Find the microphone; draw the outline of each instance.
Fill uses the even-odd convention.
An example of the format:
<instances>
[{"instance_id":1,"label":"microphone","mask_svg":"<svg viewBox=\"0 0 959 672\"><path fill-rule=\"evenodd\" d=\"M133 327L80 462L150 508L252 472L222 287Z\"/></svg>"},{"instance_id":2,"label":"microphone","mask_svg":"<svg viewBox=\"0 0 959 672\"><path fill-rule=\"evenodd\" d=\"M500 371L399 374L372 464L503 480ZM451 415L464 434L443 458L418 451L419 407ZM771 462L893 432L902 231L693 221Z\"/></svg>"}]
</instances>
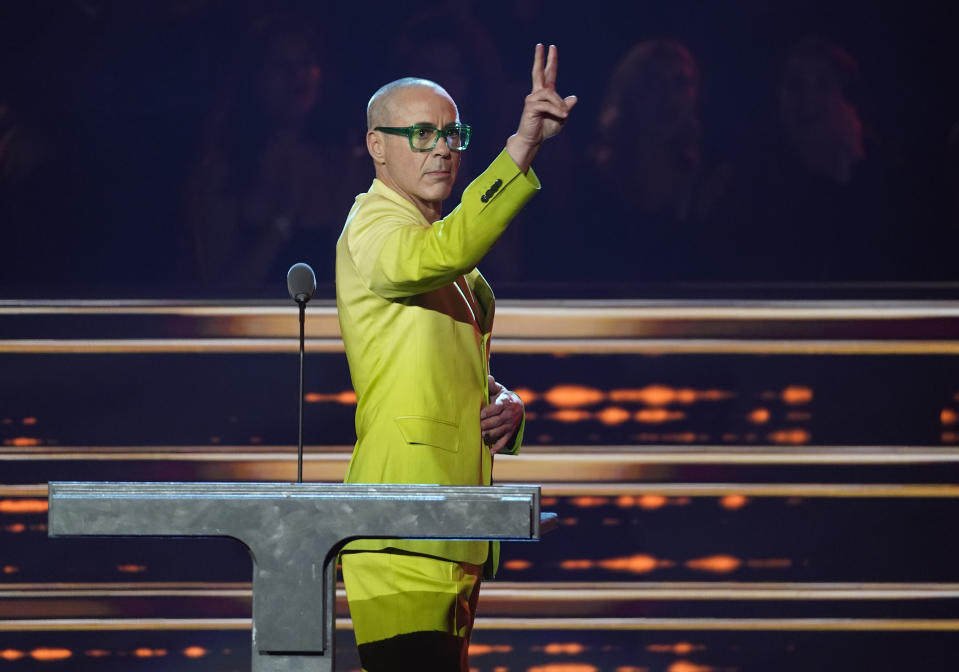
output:
<instances>
[{"instance_id":1,"label":"microphone","mask_svg":"<svg viewBox=\"0 0 959 672\"><path fill-rule=\"evenodd\" d=\"M295 263L289 270L287 276L287 286L291 298L299 304L305 304L313 297L316 287L316 279L313 269L308 265L304 263Z\"/></svg>"},{"instance_id":2,"label":"microphone","mask_svg":"<svg viewBox=\"0 0 959 672\"><path fill-rule=\"evenodd\" d=\"M299 409L298 432L297 482L302 484L303 450L303 414L304 392L304 356L305 334L305 305L313 297L316 287L316 281L313 269L305 263L296 263L289 270L287 276L287 284L290 297L299 305L299 396L298 401Z\"/></svg>"}]
</instances>

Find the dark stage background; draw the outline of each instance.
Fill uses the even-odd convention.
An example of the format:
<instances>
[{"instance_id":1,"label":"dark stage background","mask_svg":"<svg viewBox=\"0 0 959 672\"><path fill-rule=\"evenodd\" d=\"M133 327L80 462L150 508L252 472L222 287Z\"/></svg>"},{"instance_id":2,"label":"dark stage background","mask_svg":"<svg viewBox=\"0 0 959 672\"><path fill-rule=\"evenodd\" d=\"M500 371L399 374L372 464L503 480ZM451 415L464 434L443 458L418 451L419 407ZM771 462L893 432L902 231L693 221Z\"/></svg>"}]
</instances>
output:
<instances>
[{"instance_id":1,"label":"dark stage background","mask_svg":"<svg viewBox=\"0 0 959 672\"><path fill-rule=\"evenodd\" d=\"M581 99L565 131L545 144L534 166L544 186L480 266L499 296L492 371L524 398L529 418L523 456L496 460L497 482L542 483L545 508L560 513L561 528L538 543L507 545L500 579L484 585L471 662L479 672L731 672L959 669L959 547L951 530L959 507L959 275L954 262L959 224L959 22L948 2L451 2L363 3L205 0L0 2L0 670L249 670L250 562L246 548L226 539L48 539L46 483L55 480L289 481L295 477L297 322L284 277L293 262L311 263L321 284L307 315L305 479L341 481L354 439L352 391L333 304L333 247L354 196L368 188L373 175L364 145L366 101L379 85L407 74L433 78L448 88L474 133L454 196L499 153L519 118L536 41L560 46L559 92ZM359 669L348 614L341 595L338 671Z\"/></svg>"}]
</instances>

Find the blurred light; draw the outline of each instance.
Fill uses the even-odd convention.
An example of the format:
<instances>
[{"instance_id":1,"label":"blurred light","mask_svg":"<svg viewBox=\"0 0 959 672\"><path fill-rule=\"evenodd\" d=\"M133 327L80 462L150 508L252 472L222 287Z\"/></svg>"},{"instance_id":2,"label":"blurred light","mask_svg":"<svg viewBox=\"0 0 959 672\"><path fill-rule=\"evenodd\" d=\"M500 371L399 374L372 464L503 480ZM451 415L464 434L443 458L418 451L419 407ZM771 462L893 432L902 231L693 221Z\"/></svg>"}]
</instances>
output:
<instances>
[{"instance_id":1,"label":"blurred light","mask_svg":"<svg viewBox=\"0 0 959 672\"><path fill-rule=\"evenodd\" d=\"M92 650L85 651L84 655L91 658L101 658L110 656L111 654L108 650L94 649L90 649Z\"/></svg>"},{"instance_id":2,"label":"blurred light","mask_svg":"<svg viewBox=\"0 0 959 672\"><path fill-rule=\"evenodd\" d=\"M594 562L588 559L576 559L574 560L565 560L560 562L561 569L568 570L583 570L593 568Z\"/></svg>"},{"instance_id":3,"label":"blurred light","mask_svg":"<svg viewBox=\"0 0 959 672\"><path fill-rule=\"evenodd\" d=\"M356 393L352 390L345 390L341 392L328 394L320 393L308 393L303 396L306 403L313 403L332 402L344 405L356 405Z\"/></svg>"},{"instance_id":4,"label":"blurred light","mask_svg":"<svg viewBox=\"0 0 959 672\"><path fill-rule=\"evenodd\" d=\"M601 506L605 506L609 504L609 498L596 496L576 496L569 501L571 505L578 508L592 508Z\"/></svg>"},{"instance_id":5,"label":"blurred light","mask_svg":"<svg viewBox=\"0 0 959 672\"><path fill-rule=\"evenodd\" d=\"M6 575L10 575L18 573L20 571L18 567L9 565L3 566L3 573Z\"/></svg>"},{"instance_id":6,"label":"blurred light","mask_svg":"<svg viewBox=\"0 0 959 672\"><path fill-rule=\"evenodd\" d=\"M34 659L40 661L51 661L64 660L72 657L73 653L69 649L55 648L38 648L30 652L30 656Z\"/></svg>"},{"instance_id":7,"label":"blurred light","mask_svg":"<svg viewBox=\"0 0 959 672\"><path fill-rule=\"evenodd\" d=\"M37 423L37 418L33 417L27 417L22 419L22 423L29 426L36 425Z\"/></svg>"},{"instance_id":8,"label":"blurred light","mask_svg":"<svg viewBox=\"0 0 959 672\"><path fill-rule=\"evenodd\" d=\"M117 571L124 573L140 573L144 572L148 569L145 565L129 564L123 565L117 565Z\"/></svg>"},{"instance_id":9,"label":"blurred light","mask_svg":"<svg viewBox=\"0 0 959 672\"><path fill-rule=\"evenodd\" d=\"M7 649L0 652L0 659L11 661L18 660L26 656L24 652L11 649Z\"/></svg>"},{"instance_id":10,"label":"blurred light","mask_svg":"<svg viewBox=\"0 0 959 672\"><path fill-rule=\"evenodd\" d=\"M531 561L520 559L514 559L512 560L508 560L503 563L503 567L510 570L517 571L522 571L530 568L532 565Z\"/></svg>"},{"instance_id":11,"label":"blurred light","mask_svg":"<svg viewBox=\"0 0 959 672\"><path fill-rule=\"evenodd\" d=\"M664 560L660 560L652 556L644 554L637 554L632 556L619 558L613 558L599 561L595 564L608 571L622 571L637 574L643 574L651 572L657 568L668 567L673 565L672 561Z\"/></svg>"},{"instance_id":12,"label":"blurred light","mask_svg":"<svg viewBox=\"0 0 959 672\"><path fill-rule=\"evenodd\" d=\"M132 654L136 657L143 658L164 657L169 653L164 649L137 648Z\"/></svg>"},{"instance_id":13,"label":"blurred light","mask_svg":"<svg viewBox=\"0 0 959 672\"><path fill-rule=\"evenodd\" d=\"M469 647L469 656L476 656L494 653L510 653L514 649L509 645L496 645L478 644L470 642Z\"/></svg>"},{"instance_id":14,"label":"blurred light","mask_svg":"<svg viewBox=\"0 0 959 672\"><path fill-rule=\"evenodd\" d=\"M702 645L697 645L687 642L681 642L674 644L652 644L646 647L648 651L658 653L670 653L676 655L687 655L691 652L705 650L706 647Z\"/></svg>"},{"instance_id":15,"label":"blurred light","mask_svg":"<svg viewBox=\"0 0 959 672\"><path fill-rule=\"evenodd\" d=\"M688 661L676 661L667 668L667 672L714 672L716 668L708 666L694 664Z\"/></svg>"},{"instance_id":16,"label":"blurred light","mask_svg":"<svg viewBox=\"0 0 959 672\"><path fill-rule=\"evenodd\" d=\"M199 658L204 657L208 654L208 650L202 647L198 646L190 646L182 651L183 655L188 658Z\"/></svg>"},{"instance_id":17,"label":"blurred light","mask_svg":"<svg viewBox=\"0 0 959 672\"><path fill-rule=\"evenodd\" d=\"M602 423L606 425L617 425L627 421L630 417L629 411L619 407L609 407L604 409L596 414L597 419Z\"/></svg>"},{"instance_id":18,"label":"blurred light","mask_svg":"<svg viewBox=\"0 0 959 672\"><path fill-rule=\"evenodd\" d=\"M773 558L769 559L752 559L747 561L747 566L751 568L762 569L785 569L792 566L792 560L788 558Z\"/></svg>"},{"instance_id":19,"label":"blurred light","mask_svg":"<svg viewBox=\"0 0 959 672\"><path fill-rule=\"evenodd\" d=\"M528 388L518 388L511 391L518 395L525 405L531 404L540 397L532 390Z\"/></svg>"},{"instance_id":20,"label":"blurred light","mask_svg":"<svg viewBox=\"0 0 959 672\"><path fill-rule=\"evenodd\" d=\"M26 527L23 523L18 523L6 526L3 528L6 532L15 533L13 534L21 533L25 531Z\"/></svg>"},{"instance_id":21,"label":"blurred light","mask_svg":"<svg viewBox=\"0 0 959 672\"><path fill-rule=\"evenodd\" d=\"M748 502L748 498L742 495L728 495L721 498L720 503L721 506L729 510L737 510L743 508Z\"/></svg>"},{"instance_id":22,"label":"blurred light","mask_svg":"<svg viewBox=\"0 0 959 672\"><path fill-rule=\"evenodd\" d=\"M809 403L813 397L813 392L811 388L803 386L789 386L782 390L781 397L785 404L796 405Z\"/></svg>"},{"instance_id":23,"label":"blurred light","mask_svg":"<svg viewBox=\"0 0 959 672\"><path fill-rule=\"evenodd\" d=\"M538 666L528 668L527 672L599 672L598 668L592 665L580 663L568 663L566 664L549 664Z\"/></svg>"},{"instance_id":24,"label":"blurred light","mask_svg":"<svg viewBox=\"0 0 959 672\"><path fill-rule=\"evenodd\" d=\"M25 499L10 499L0 500L0 513L8 514L15 513L46 513L48 510L48 501L45 499Z\"/></svg>"},{"instance_id":25,"label":"blurred light","mask_svg":"<svg viewBox=\"0 0 959 672\"><path fill-rule=\"evenodd\" d=\"M796 445L800 445L809 443L811 436L807 430L795 428L794 429L780 430L769 434L768 439L772 442L777 444Z\"/></svg>"},{"instance_id":26,"label":"blurred light","mask_svg":"<svg viewBox=\"0 0 959 672\"><path fill-rule=\"evenodd\" d=\"M585 410L569 408L565 408L561 410L550 414L546 417L560 422L569 423L579 422L587 420L591 417L591 413Z\"/></svg>"},{"instance_id":27,"label":"blurred light","mask_svg":"<svg viewBox=\"0 0 959 672\"><path fill-rule=\"evenodd\" d=\"M5 445L17 447L32 447L39 446L41 442L39 439L27 437L15 437L15 438L3 440Z\"/></svg>"},{"instance_id":28,"label":"blurred light","mask_svg":"<svg viewBox=\"0 0 959 672\"><path fill-rule=\"evenodd\" d=\"M543 395L547 402L555 406L563 408L592 405L602 401L605 396L601 390L595 388L575 385L562 385L558 386L554 386Z\"/></svg>"},{"instance_id":29,"label":"blurred light","mask_svg":"<svg viewBox=\"0 0 959 672\"><path fill-rule=\"evenodd\" d=\"M768 409L759 407L755 409L748 414L747 418L750 423L757 424L766 424L770 419L771 415Z\"/></svg>"},{"instance_id":30,"label":"blurred light","mask_svg":"<svg viewBox=\"0 0 959 672\"><path fill-rule=\"evenodd\" d=\"M684 564L688 568L697 571L701 571L719 574L729 573L738 570L742 564L741 559L726 555L716 555L707 557L689 560Z\"/></svg>"},{"instance_id":31,"label":"blurred light","mask_svg":"<svg viewBox=\"0 0 959 672\"><path fill-rule=\"evenodd\" d=\"M568 655L577 655L582 653L587 650L586 647L578 643L551 643L543 646L543 651L549 655L559 655L563 654Z\"/></svg>"},{"instance_id":32,"label":"blurred light","mask_svg":"<svg viewBox=\"0 0 959 672\"><path fill-rule=\"evenodd\" d=\"M940 416L941 424L946 425L951 425L956 423L959 418L955 410L949 408L945 408L941 410Z\"/></svg>"},{"instance_id":33,"label":"blurred light","mask_svg":"<svg viewBox=\"0 0 959 672\"><path fill-rule=\"evenodd\" d=\"M657 424L684 419L686 416L684 412L680 411L671 411L661 408L640 409L634 417L636 421L645 424Z\"/></svg>"}]
</instances>

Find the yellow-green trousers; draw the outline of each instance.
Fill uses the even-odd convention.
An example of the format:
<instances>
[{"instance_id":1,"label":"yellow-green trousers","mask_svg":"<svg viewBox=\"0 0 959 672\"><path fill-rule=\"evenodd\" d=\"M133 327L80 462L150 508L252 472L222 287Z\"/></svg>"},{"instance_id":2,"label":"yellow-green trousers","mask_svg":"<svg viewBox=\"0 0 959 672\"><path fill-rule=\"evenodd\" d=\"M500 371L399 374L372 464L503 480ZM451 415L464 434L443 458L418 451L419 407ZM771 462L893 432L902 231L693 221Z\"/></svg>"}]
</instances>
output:
<instances>
[{"instance_id":1,"label":"yellow-green trousers","mask_svg":"<svg viewBox=\"0 0 959 672\"><path fill-rule=\"evenodd\" d=\"M379 552L344 552L341 557L343 576L361 662L366 672L413 670L443 672L468 672L468 650L482 574L482 565L455 562L408 553L383 551Z\"/></svg>"}]
</instances>

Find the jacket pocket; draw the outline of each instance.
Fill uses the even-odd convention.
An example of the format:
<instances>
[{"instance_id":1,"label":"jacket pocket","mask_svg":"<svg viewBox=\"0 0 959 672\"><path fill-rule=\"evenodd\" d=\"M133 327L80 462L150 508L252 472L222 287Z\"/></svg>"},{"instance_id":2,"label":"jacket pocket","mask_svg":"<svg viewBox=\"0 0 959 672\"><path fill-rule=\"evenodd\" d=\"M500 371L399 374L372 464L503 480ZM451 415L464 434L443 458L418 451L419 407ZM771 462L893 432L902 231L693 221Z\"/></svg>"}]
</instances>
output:
<instances>
[{"instance_id":1,"label":"jacket pocket","mask_svg":"<svg viewBox=\"0 0 959 672\"><path fill-rule=\"evenodd\" d=\"M458 425L454 423L421 416L401 416L394 419L394 420L406 443L413 445L426 445L434 447L450 452L458 452L458 442L459 436Z\"/></svg>"}]
</instances>

